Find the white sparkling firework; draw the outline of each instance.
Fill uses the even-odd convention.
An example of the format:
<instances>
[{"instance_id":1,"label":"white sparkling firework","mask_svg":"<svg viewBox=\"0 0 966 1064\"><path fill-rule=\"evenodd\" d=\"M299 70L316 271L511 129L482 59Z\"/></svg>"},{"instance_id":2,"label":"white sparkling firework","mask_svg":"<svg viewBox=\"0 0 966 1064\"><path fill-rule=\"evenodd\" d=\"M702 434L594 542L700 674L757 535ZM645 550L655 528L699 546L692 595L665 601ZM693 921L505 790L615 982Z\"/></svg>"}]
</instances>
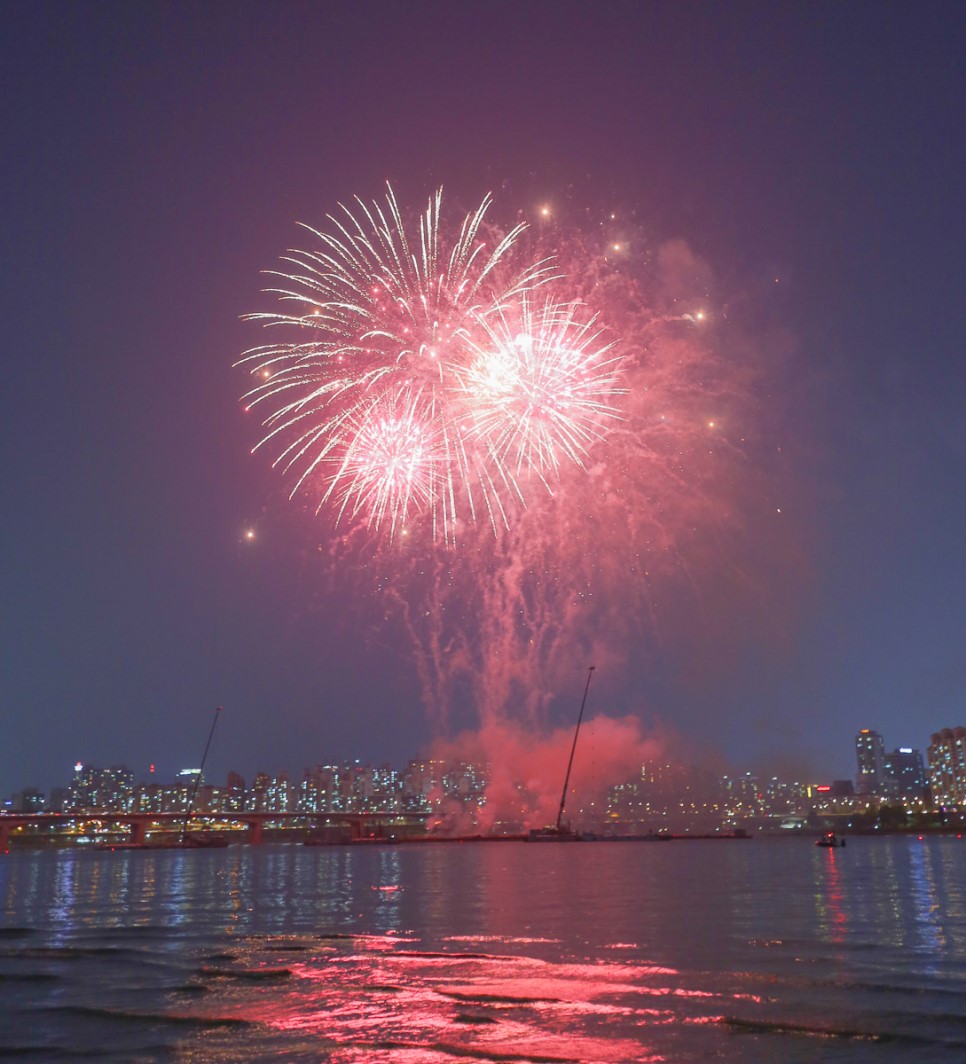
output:
<instances>
[{"instance_id":1,"label":"white sparkling firework","mask_svg":"<svg viewBox=\"0 0 966 1064\"><path fill-rule=\"evenodd\" d=\"M276 462L294 481L291 493L313 492L320 511L329 506L339 520L359 517L393 537L412 519L430 517L434 535L455 544L458 520L485 515L495 531L508 524L510 507L526 502L533 485L549 491L563 461L581 465L588 448L617 416L610 400L619 393L619 361L596 318L581 305L544 295L555 278L551 260L527 261L519 239L523 225L494 238L484 224L490 197L464 219L450 245L441 226L441 191L432 196L414 234L409 232L390 188L383 205L356 200L358 211L329 217L333 232L309 231L317 240L316 250L289 252L272 290L292 311L255 313L247 317L295 335L292 339L251 349L241 360L258 382L244 398L248 406L268 409L261 443L279 448Z\"/></svg>"}]
</instances>

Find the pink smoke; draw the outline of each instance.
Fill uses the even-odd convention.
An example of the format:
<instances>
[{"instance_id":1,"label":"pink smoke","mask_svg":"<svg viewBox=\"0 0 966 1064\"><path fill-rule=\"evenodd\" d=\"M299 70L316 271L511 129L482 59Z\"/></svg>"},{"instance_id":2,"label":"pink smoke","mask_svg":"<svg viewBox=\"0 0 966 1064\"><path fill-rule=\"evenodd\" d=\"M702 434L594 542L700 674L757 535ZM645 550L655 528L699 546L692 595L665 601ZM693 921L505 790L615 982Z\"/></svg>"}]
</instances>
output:
<instances>
[{"instance_id":1,"label":"pink smoke","mask_svg":"<svg viewBox=\"0 0 966 1064\"><path fill-rule=\"evenodd\" d=\"M575 733L571 726L548 730L534 730L514 721L492 719L483 723L478 731L465 732L451 740L436 742L432 756L447 761L462 761L488 765L486 802L471 812L461 802L444 803L441 807L444 829L451 833L517 831L556 822L567 765ZM576 825L584 821L603 821L607 791L616 784L640 777L643 762L663 756L663 740L644 735L640 721L632 716L617 718L598 716L585 721L581 728L568 789L564 819Z\"/></svg>"}]
</instances>

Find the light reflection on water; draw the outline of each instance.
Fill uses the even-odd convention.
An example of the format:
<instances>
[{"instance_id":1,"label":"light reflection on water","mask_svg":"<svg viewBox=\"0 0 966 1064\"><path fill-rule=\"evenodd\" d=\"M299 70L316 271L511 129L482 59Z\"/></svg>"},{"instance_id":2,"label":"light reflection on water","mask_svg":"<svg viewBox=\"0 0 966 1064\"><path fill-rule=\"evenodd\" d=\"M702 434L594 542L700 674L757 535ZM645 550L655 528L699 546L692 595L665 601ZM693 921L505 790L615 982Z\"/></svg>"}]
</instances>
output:
<instances>
[{"instance_id":1,"label":"light reflection on water","mask_svg":"<svg viewBox=\"0 0 966 1064\"><path fill-rule=\"evenodd\" d=\"M809 838L771 840L533 846L521 843L332 847L240 846L218 851L15 852L0 860L0 976L6 1004L0 1016L0 1051L70 1058L74 1051L130 1059L175 1053L187 1060L290 1059L427 1062L460 1059L535 1061L844 1061L966 1058L966 843L952 838L855 838L845 850L819 850Z\"/></svg>"}]
</instances>

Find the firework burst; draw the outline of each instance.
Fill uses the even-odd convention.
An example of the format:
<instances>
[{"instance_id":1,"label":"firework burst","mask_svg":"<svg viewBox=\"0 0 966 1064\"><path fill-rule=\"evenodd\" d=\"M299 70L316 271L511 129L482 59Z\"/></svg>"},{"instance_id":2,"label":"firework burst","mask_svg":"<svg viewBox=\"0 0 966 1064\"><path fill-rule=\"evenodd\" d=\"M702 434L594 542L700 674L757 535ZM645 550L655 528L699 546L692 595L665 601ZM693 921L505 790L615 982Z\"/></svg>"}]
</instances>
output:
<instances>
[{"instance_id":1,"label":"firework burst","mask_svg":"<svg viewBox=\"0 0 966 1064\"><path fill-rule=\"evenodd\" d=\"M563 461L580 465L590 445L604 434L616 415L612 402L619 389L619 361L596 318L575 301L561 302L545 292L558 276L550 258L528 258L522 248L523 224L499 236L485 223L489 197L457 227L451 240L441 222L442 192L436 192L411 232L389 188L384 204L356 201L356 210L329 217L331 232L306 228L317 242L314 251L290 251L272 289L286 309L248 315L249 320L286 331L286 340L249 349L240 361L258 381L245 397L246 405L267 410L259 445L277 448L276 464L293 480L292 493L312 492L319 511L330 506L337 520L359 519L394 536L407 521L428 516L435 536L455 544L459 520L485 515L494 530L508 526L510 508L527 504L533 485L550 491Z\"/></svg>"},{"instance_id":2,"label":"firework burst","mask_svg":"<svg viewBox=\"0 0 966 1064\"><path fill-rule=\"evenodd\" d=\"M610 401L618 392L617 358L606 358L613 345L603 341L595 317L583 322L577 318L578 304L557 304L549 299L535 312L525 296L511 318L503 308L483 324L483 345L472 343L473 355L463 379L473 437L484 441L486 453L496 459L496 464L515 479L531 472L542 478L546 472L558 473L562 457L580 466L589 446L602 435L617 413Z\"/></svg>"},{"instance_id":3,"label":"firework burst","mask_svg":"<svg viewBox=\"0 0 966 1064\"><path fill-rule=\"evenodd\" d=\"M687 629L698 588L727 588L728 609L745 590L745 573L762 563L741 548L748 515L760 515L764 485L747 456L754 443L756 369L743 355L733 320L726 331L705 309L715 284L710 268L680 240L653 245L639 229L618 230L613 219L565 226L549 219L501 234L488 221L489 200L451 227L443 222L440 193L412 221L402 214L390 189L383 202L354 204L309 233L309 250L289 252L272 276L277 309L248 316L279 339L246 352L241 361L254 380L245 402L263 413L262 447L271 451L292 487L344 534L326 536L317 554L330 586L355 603L370 632L397 626L408 638L426 706L439 725L517 721L538 727L547 720L553 694L571 684L575 662L594 661L609 673L624 669L643 687L660 633ZM751 543L770 551L769 531L757 528Z\"/></svg>"}]
</instances>

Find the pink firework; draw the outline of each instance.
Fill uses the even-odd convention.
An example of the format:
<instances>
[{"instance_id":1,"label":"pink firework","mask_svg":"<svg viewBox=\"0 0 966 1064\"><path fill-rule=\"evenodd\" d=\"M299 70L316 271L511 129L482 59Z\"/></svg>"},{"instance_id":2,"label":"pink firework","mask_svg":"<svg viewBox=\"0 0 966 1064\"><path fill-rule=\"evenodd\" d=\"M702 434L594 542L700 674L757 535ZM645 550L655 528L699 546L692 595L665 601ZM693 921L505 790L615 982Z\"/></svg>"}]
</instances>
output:
<instances>
[{"instance_id":1,"label":"pink firework","mask_svg":"<svg viewBox=\"0 0 966 1064\"><path fill-rule=\"evenodd\" d=\"M342 452L341 464L330 480L324 499L339 495L339 516L347 511L353 517L366 507L369 512L369 520L378 527L388 520L391 535L395 535L397 520L412 510L432 509L447 464L444 444L437 433L432 408L417 396L394 394L377 400L368 406L353 409L351 418L334 434L332 442Z\"/></svg>"},{"instance_id":2,"label":"pink firework","mask_svg":"<svg viewBox=\"0 0 966 1064\"><path fill-rule=\"evenodd\" d=\"M290 339L252 349L240 360L258 381L244 400L267 411L261 443L278 448L276 463L293 479L292 495L305 490L340 520L355 518L395 536L408 522L428 518L435 536L455 544L459 521L485 515L494 530L508 526L510 508L527 503L532 484L546 492L558 474L561 461L580 464L590 444L601 437L616 414L610 403L618 388L618 361L592 314L578 304L544 297L534 306L534 292L556 279L550 260L527 258L519 239L524 226L494 237L484 223L489 198L463 220L450 240L441 224L441 192L435 193L411 234L389 188L384 205L357 202L359 211L329 217L333 232L310 231L318 241L315 250L289 252L274 293L294 310L248 315L268 327L285 329Z\"/></svg>"},{"instance_id":3,"label":"pink firework","mask_svg":"<svg viewBox=\"0 0 966 1064\"><path fill-rule=\"evenodd\" d=\"M467 415L473 438L481 441L497 466L514 479L534 473L543 480L547 474L557 474L562 459L581 466L589 446L602 437L618 413L611 404L618 393L618 357L608 357L614 345L604 340L594 317L582 322L578 317L579 303L560 304L548 299L535 311L525 295L513 309L503 308L484 323L482 344L472 343L473 353L462 380L468 398Z\"/></svg>"},{"instance_id":4,"label":"pink firework","mask_svg":"<svg viewBox=\"0 0 966 1064\"><path fill-rule=\"evenodd\" d=\"M553 693L573 683L575 663L595 662L608 674L638 670L655 652L654 633L669 634L706 588L714 601L741 602L748 570L769 563L770 531L751 536L752 556L744 553L747 514L761 512L761 473L748 461L746 438L755 431L754 370L722 328L713 332L705 305L713 281L709 268L678 240L655 249L650 268L643 256L612 258L599 233L555 226L545 235L567 280L566 295L584 302L558 304L545 286L489 317L459 375L466 398L468 437L505 472L504 499L521 491L528 505L515 507L501 536L477 534L470 551L413 553L409 565L396 553L386 557L383 583L412 639L426 702L444 723L473 709L483 725L509 720L542 725ZM601 326L586 309L592 305L620 335L620 361ZM550 490L529 490L543 475Z\"/></svg>"}]
</instances>

